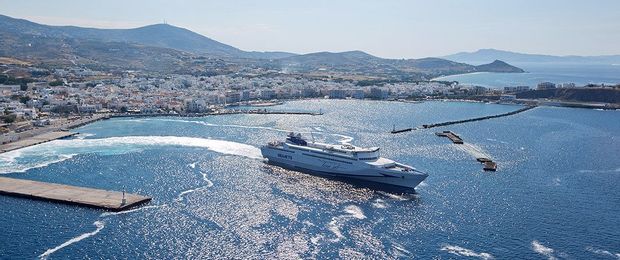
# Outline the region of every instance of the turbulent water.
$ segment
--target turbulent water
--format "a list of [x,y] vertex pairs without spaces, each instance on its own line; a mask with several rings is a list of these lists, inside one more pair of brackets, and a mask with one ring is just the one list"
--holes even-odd
[[[323,116],[257,115],[234,115],[197,118],[138,118],[101,121],[77,129],[81,134],[72,139],[59,140],[0,155],[0,172],[4,176],[131,192],[152,196],[154,200],[145,206],[117,213],[26,199],[1,196],[0,258],[266,258],[407,258],[556,259],[618,259],[620,255],[620,189],[620,112],[540,107],[514,116],[394,135],[388,133],[393,126],[405,127],[507,112],[519,107],[475,103],[429,102],[418,104],[390,102],[313,100],[290,102],[271,109],[325,112]],[[258,147],[270,140],[282,139],[292,129],[322,141],[381,147],[384,156],[412,165],[430,174],[412,196],[372,190],[263,164]],[[447,129],[460,133],[467,145],[456,145],[432,133]],[[481,155],[491,157],[499,164],[497,173],[485,173],[475,158]]]

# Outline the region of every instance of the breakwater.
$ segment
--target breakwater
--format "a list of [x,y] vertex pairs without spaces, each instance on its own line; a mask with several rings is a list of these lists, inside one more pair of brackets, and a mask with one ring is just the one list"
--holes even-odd
[[517,114],[520,113],[530,110],[536,107],[537,106],[529,106],[524,108],[523,108],[513,111],[506,113],[496,115],[486,116],[468,119],[453,121],[449,121],[440,123],[430,124],[425,124],[421,126],[424,128],[430,128],[458,124],[470,122],[479,121],[496,118],[504,117]]

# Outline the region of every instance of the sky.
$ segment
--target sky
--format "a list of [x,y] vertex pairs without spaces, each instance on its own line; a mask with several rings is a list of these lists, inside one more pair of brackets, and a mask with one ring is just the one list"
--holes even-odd
[[492,48],[519,52],[556,55],[597,55],[620,54],[620,0],[367,0],[316,0],[312,1],[278,0],[229,0],[225,1],[197,0],[164,1],[160,0],[117,0],[95,1],[61,0],[0,0],[0,14],[52,25],[71,25],[101,28],[131,28],[163,22],[192,30],[215,40],[249,51],[284,51],[298,53],[359,50],[384,58],[416,58],[441,56],[463,51],[473,51],[483,48]]

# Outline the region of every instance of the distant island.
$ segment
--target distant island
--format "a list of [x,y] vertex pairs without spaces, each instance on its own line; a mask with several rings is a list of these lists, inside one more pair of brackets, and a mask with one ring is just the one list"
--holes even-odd
[[488,63],[494,60],[499,59],[511,63],[568,63],[591,64],[604,64],[609,65],[616,64],[620,64],[620,55],[581,56],[574,55],[564,56],[559,56],[536,54],[528,54],[501,50],[493,49],[482,49],[472,52],[462,52],[441,57],[442,58],[464,63],[475,64],[481,64]]
[[519,73],[523,70],[498,60],[484,65],[477,66],[441,58],[405,59],[388,59],[377,57],[361,51],[354,51],[334,53],[330,52],[321,52],[300,55],[286,52],[265,52],[245,51],[209,38],[186,29],[166,24],[157,24],[131,29],[100,29],[69,26],[50,26],[0,15],[0,57],[45,68],[62,68],[70,66],[77,66],[100,71],[112,71],[134,70],[150,72],[198,75],[202,76],[238,74],[257,75],[266,75],[274,73],[287,73],[300,74],[312,78],[383,81],[422,81],[442,76],[475,72],[510,72]]

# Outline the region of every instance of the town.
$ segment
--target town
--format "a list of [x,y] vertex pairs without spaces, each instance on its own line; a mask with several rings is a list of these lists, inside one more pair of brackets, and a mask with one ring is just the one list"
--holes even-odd
[[[319,98],[340,99],[365,99],[399,101],[417,101],[435,99],[455,99],[494,102],[519,102],[518,93],[527,93],[531,88],[527,86],[506,87],[498,90],[474,85],[463,85],[456,82],[430,81],[402,82],[379,82],[375,84],[361,84],[355,81],[316,79],[292,74],[242,75],[238,74],[206,76],[180,75],[164,75],[134,71],[110,72],[94,71],[86,68],[74,67],[63,69],[45,69],[21,65],[2,64],[0,68],[3,73],[0,77],[0,131],[2,144],[51,129],[56,130],[78,125],[89,118],[94,121],[103,115],[169,114],[173,115],[216,112],[239,105],[260,107],[278,104],[283,100]],[[536,90],[547,90],[559,88],[574,89],[579,87],[572,83],[557,84],[544,82],[537,85]],[[618,86],[605,86],[593,85],[589,88],[618,88]]]

